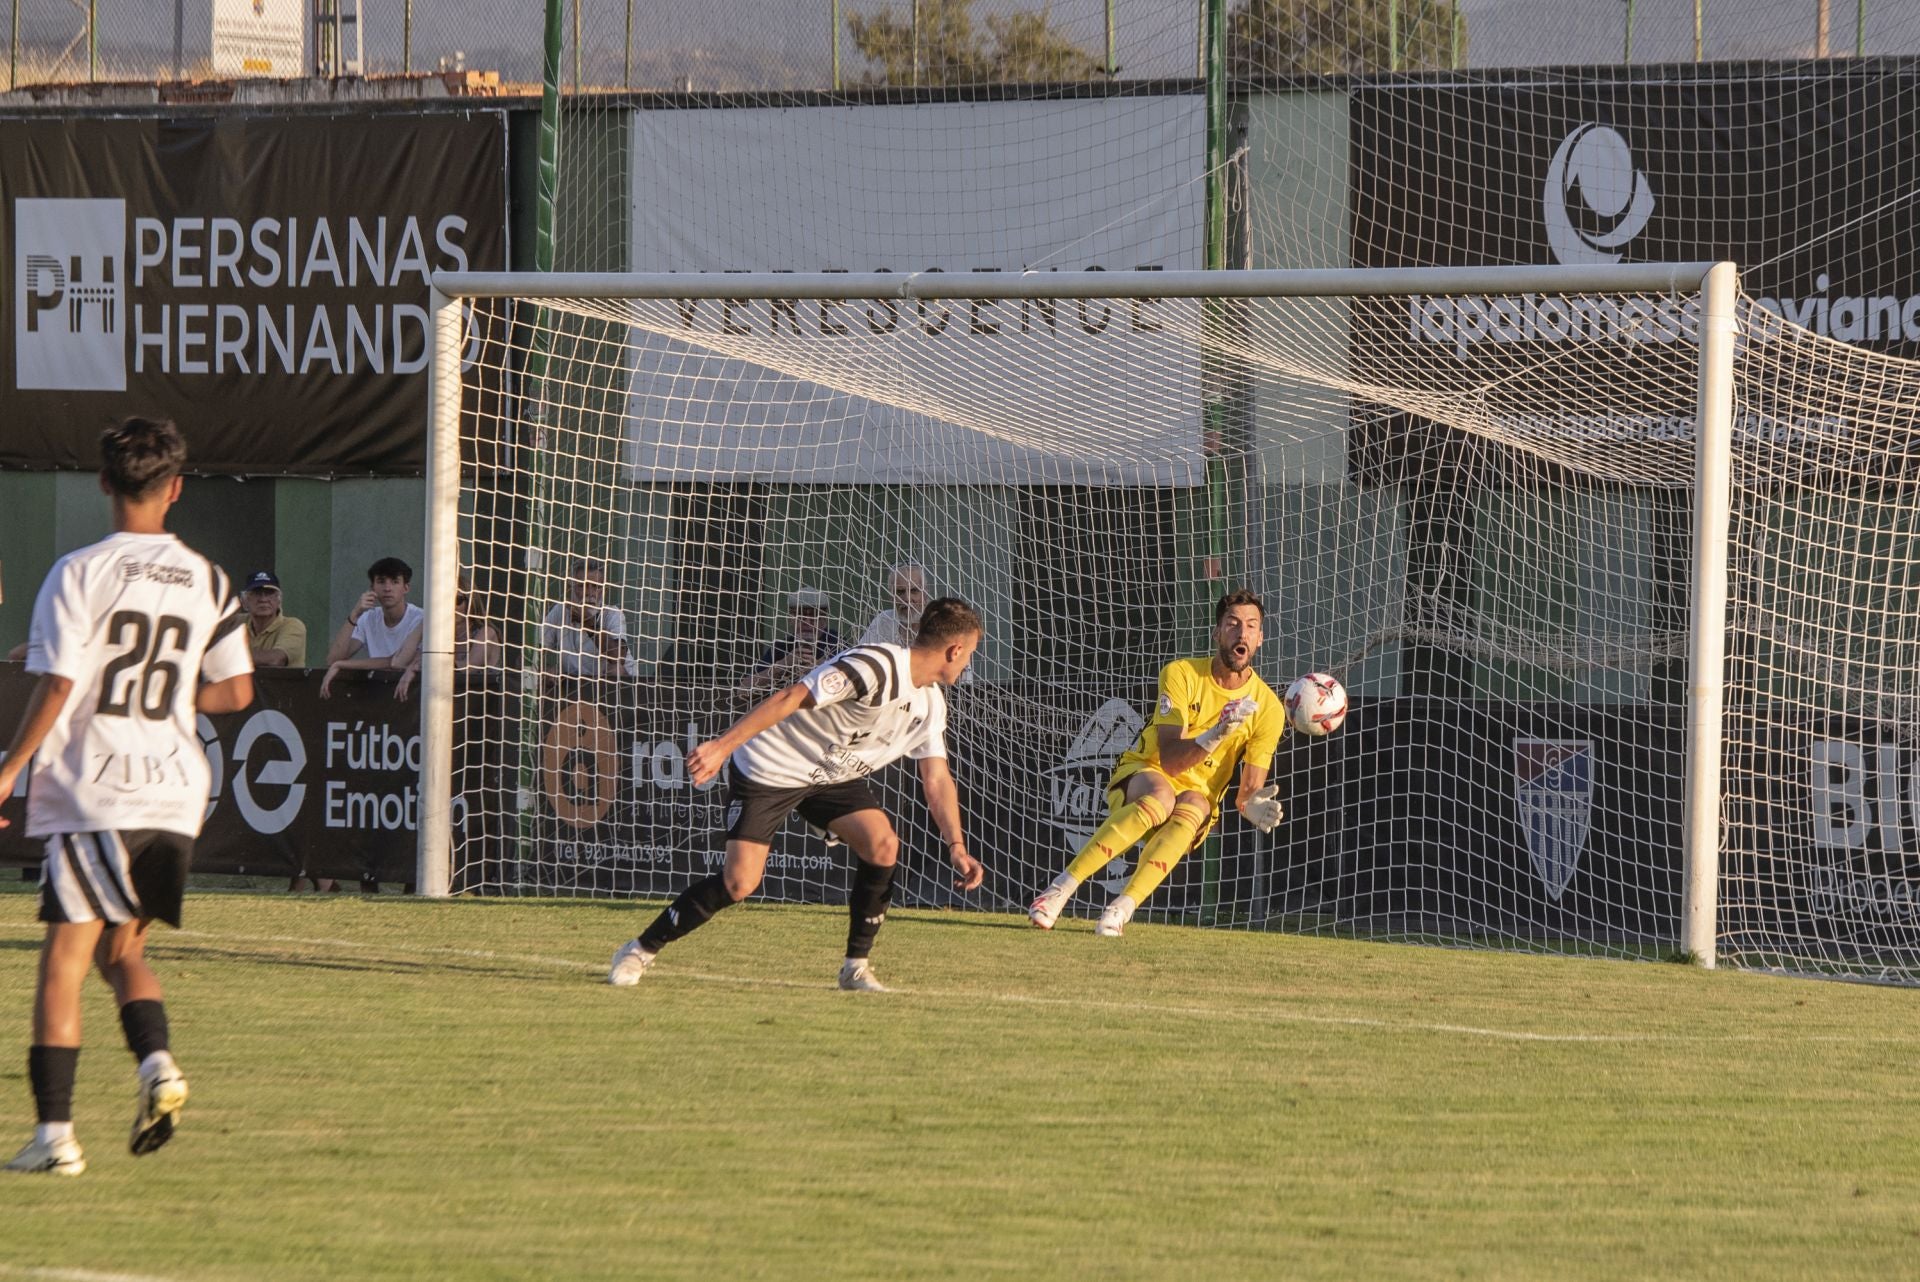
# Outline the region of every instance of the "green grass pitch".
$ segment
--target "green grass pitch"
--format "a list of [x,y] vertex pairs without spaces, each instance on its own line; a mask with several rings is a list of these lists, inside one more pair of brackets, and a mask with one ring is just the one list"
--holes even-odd
[[[195,894],[184,932],[156,930],[153,951],[193,1094],[174,1144],[137,1162],[125,1152],[132,1071],[104,985],[90,985],[75,1119],[92,1168],[78,1180],[6,1177],[0,1278],[168,1279],[1309,1278],[1913,1277],[1920,1259],[1920,992],[1640,964],[1503,955],[1138,925],[1113,942],[1076,920],[1044,936],[1014,917],[896,911],[882,933],[875,965],[893,995],[842,994],[833,988],[845,928],[841,909],[744,905],[673,948],[635,990],[604,985],[606,960],[656,906]],[[0,1059],[12,1146],[30,1131],[24,1045],[39,932],[30,895],[0,895],[0,981],[9,1048]]]

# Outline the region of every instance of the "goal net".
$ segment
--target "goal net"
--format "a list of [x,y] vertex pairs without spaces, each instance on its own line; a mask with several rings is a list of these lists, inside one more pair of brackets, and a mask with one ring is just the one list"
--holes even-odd
[[[1274,765],[1288,818],[1269,838],[1228,813],[1142,910],[1143,919],[1625,956],[1702,952],[1741,964],[1908,978],[1920,956],[1896,853],[1920,800],[1901,785],[1914,744],[1920,625],[1907,586],[1917,503],[1907,476],[1918,387],[1912,365],[1819,338],[1739,298],[1725,443],[1699,450],[1704,337],[1698,269],[1656,290],[1645,268],[1589,268],[1626,286],[1598,292],[1555,269],[1315,274],[1304,296],[1261,296],[1289,273],[1207,273],[1209,296],[1179,296],[1190,276],[1133,296],[1073,292],[1097,274],[947,280],[858,277],[572,277],[474,282],[467,332],[502,336],[519,392],[508,415],[457,424],[480,448],[458,489],[457,538],[433,544],[472,576],[461,625],[499,635],[505,667],[454,674],[451,889],[475,893],[666,896],[719,863],[726,788],[691,786],[684,758],[809,662],[897,625],[896,588],[965,596],[989,621],[971,679],[951,692],[950,746],[972,841],[991,871],[981,893],[953,893],[913,777],[898,766],[875,780],[904,838],[903,902],[1017,910],[1060,868],[1102,817],[1107,773],[1150,715],[1160,665],[1207,652],[1215,600],[1248,585],[1267,603],[1267,638],[1254,666],[1275,689],[1310,669],[1335,672],[1355,697],[1346,728],[1321,741],[1288,736]],[[795,819],[777,842],[762,896],[828,902],[845,896],[850,859]],[[1120,860],[1084,890],[1071,911],[1095,914],[1131,868]],[[623,633],[609,660],[578,637]],[[433,624],[453,628],[452,602],[434,601]]]

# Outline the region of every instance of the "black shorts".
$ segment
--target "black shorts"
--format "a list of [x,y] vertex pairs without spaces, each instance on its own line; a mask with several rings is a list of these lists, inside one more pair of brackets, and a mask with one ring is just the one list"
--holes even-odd
[[80,923],[98,920],[115,925],[143,918],[157,918],[179,927],[186,880],[192,863],[193,839],[176,833],[154,830],[54,834],[46,837],[39,920],[51,923]]
[[805,821],[824,832],[835,819],[863,810],[882,808],[864,779],[795,788],[777,788],[755,783],[730,764],[728,774],[730,801],[727,813],[727,839],[769,845],[789,814],[797,810]]

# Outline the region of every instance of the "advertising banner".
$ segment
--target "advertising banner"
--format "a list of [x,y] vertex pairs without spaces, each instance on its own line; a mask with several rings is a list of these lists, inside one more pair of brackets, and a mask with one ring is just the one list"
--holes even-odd
[[294,78],[305,74],[305,17],[303,0],[212,0],[211,61],[216,76]]
[[[418,702],[395,700],[392,681],[336,681],[330,700],[318,698],[321,672],[266,670],[256,673],[254,705],[239,714],[199,718],[200,735],[212,767],[212,793],[194,864],[197,872],[281,876],[303,871],[318,877],[413,882],[416,871],[420,748]],[[40,844],[23,836],[26,776],[3,805],[11,826],[0,830],[0,863],[39,863]],[[0,664],[0,724],[15,725],[37,681],[17,664]],[[464,823],[466,803],[455,803],[456,825]],[[462,710],[472,715],[472,697],[462,697]],[[461,781],[480,786],[476,770]]]
[[[727,481],[775,476],[795,482],[1182,485],[1203,481],[1198,349],[1173,335],[1175,317],[1197,311],[1197,303],[685,302],[644,309],[649,332],[638,331],[627,465],[636,479]],[[633,115],[633,268],[638,271],[971,272],[1202,268],[1204,257],[1205,102],[1198,95],[1035,102],[969,102],[877,106],[645,111]],[[759,396],[750,418],[738,414],[736,386],[765,378],[769,368],[795,379],[782,397]]]
[[[1911,235],[1910,195],[1920,181],[1920,73],[1860,75],[1838,67],[1782,77],[1691,75],[1683,81],[1629,72],[1564,79],[1364,87],[1353,93],[1350,147],[1354,265],[1368,267],[1555,263],[1568,265],[1733,260],[1758,307],[1824,337],[1902,358],[1920,355],[1920,243]],[[1698,315],[1694,301],[1666,297],[1577,299],[1519,295],[1374,300],[1356,308],[1355,377],[1394,384],[1445,362],[1498,385],[1486,411],[1518,434],[1573,434],[1586,440],[1690,439]],[[1808,405],[1803,388],[1770,393],[1755,370],[1747,375],[1735,433],[1809,447],[1829,459],[1852,428],[1836,411]],[[1836,371],[1807,370],[1803,383],[1851,382]],[[1538,365],[1539,378],[1499,377]]]
[[[504,112],[456,114],[8,120],[0,131],[0,239],[7,300],[1,310],[0,467],[93,469],[99,430],[130,413],[174,418],[188,438],[191,470],[204,473],[336,475],[417,474],[424,464],[431,271],[507,267]],[[467,418],[494,405],[501,393],[504,334],[469,336]]]
[[[1582,940],[1622,947],[1677,944],[1681,888],[1682,730],[1679,710],[1559,704],[1460,704],[1359,698],[1344,729],[1322,740],[1288,735],[1273,766],[1286,820],[1265,838],[1228,812],[1217,832],[1222,919],[1407,934]],[[724,782],[693,787],[685,757],[745,710],[726,693],[641,683],[612,691],[568,688],[544,703],[526,815],[520,811],[519,696],[480,686],[458,694],[453,810],[457,890],[506,882],[549,893],[668,897],[720,866],[729,804]],[[1789,727],[1764,721],[1730,743],[1720,923],[1728,941],[1794,938],[1861,950],[1907,936],[1920,909],[1920,754],[1852,725]],[[413,881],[420,807],[418,703],[396,701],[391,682],[341,680],[322,701],[319,672],[261,672],[252,709],[199,722],[214,784],[196,859],[197,872]],[[949,747],[971,846],[989,872],[982,894],[957,895],[912,767],[895,764],[870,780],[903,840],[897,903],[928,906],[1025,905],[1105,817],[1104,789],[1114,760],[1138,734],[1152,689],[1104,698],[1080,691],[978,682],[952,690]],[[776,839],[760,896],[773,901],[844,902],[853,856],[794,818]],[[1203,859],[1188,857],[1149,903],[1146,917],[1191,917],[1203,905]],[[41,848],[23,836],[25,783],[1,803],[0,863],[38,864]],[[0,726],[16,724],[36,681],[17,665],[0,665]],[[1097,907],[1126,884],[1137,849],[1094,876],[1079,905]]]

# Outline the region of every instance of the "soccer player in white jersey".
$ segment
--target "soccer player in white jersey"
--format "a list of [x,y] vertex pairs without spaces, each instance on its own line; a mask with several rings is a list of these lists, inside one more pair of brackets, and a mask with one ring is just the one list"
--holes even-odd
[[955,785],[947,764],[945,687],[960,679],[980,640],[982,627],[978,613],[958,598],[943,598],[927,605],[911,648],[889,644],[857,646],[834,657],[760,703],[717,738],[697,746],[686,761],[693,783],[704,784],[729,765],[728,839],[722,871],[692,883],[643,933],[615,953],[608,981],[617,986],[636,985],[665,945],[693,931],[720,910],[747,897],[760,885],[773,837],[792,811],[846,843],[857,857],[849,899],[849,933],[838,986],[853,991],[885,991],[870,966],[870,953],[890,900],[899,844],[893,826],[866,783],[868,774],[904,756],[915,761],[929,810],[946,844],[958,890],[979,887],[984,869],[967,851]]
[[254,679],[244,614],[224,572],[164,530],[166,512],[180,496],[185,444],[171,421],[133,418],[102,434],[100,487],[111,499],[115,534],[58,560],[40,589],[31,624],[26,669],[41,676],[0,767],[0,796],[8,796],[30,763],[26,834],[45,840],[40,919],[46,923],[33,1015],[28,1072],[39,1118],[34,1136],[5,1170],[78,1176],[87,1164],[72,1129],[72,1097],[80,1046],[81,988],[91,961],[114,990],[123,1030],[138,1064],[139,1104],[129,1143],[134,1156],[152,1152],[170,1139],[188,1087],[170,1052],[162,990],[144,958],[145,933],[156,917],[179,926],[185,880],[209,795],[210,769],[196,732],[196,713],[236,712],[252,702]]

